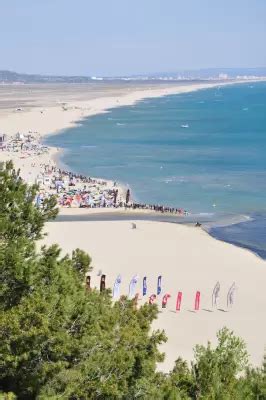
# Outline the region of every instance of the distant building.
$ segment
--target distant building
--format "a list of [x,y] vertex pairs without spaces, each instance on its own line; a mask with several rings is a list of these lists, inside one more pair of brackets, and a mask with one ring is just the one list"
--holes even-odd
[[219,75],[219,79],[223,80],[227,80],[228,79],[228,75],[224,73],[220,73]]

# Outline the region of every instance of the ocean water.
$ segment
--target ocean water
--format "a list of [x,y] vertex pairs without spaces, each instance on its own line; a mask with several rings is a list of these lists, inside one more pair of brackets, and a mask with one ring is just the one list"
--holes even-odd
[[[104,114],[85,119],[79,126],[63,131],[56,136],[52,136],[46,140],[46,144],[64,148],[62,162],[72,170],[92,176],[113,179],[129,185],[137,201],[181,207],[196,215],[207,215],[214,221],[239,217],[248,222],[239,224],[213,227],[209,230],[215,237],[254,249],[258,240],[260,249],[265,238],[266,221],[266,82],[234,85],[153,99],[144,100],[132,106],[115,108]],[[260,226],[256,231],[256,220]],[[248,240],[245,235],[249,229]],[[189,125],[185,129],[182,125]]]

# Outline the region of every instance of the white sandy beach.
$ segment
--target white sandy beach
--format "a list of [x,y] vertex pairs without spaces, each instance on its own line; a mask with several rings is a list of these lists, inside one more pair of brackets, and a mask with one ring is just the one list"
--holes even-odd
[[[138,288],[139,293],[143,276],[146,275],[148,280],[148,294],[155,293],[157,276],[162,275],[162,294],[168,293],[172,296],[166,310],[162,310],[154,327],[164,329],[169,339],[162,349],[167,355],[166,360],[160,368],[166,371],[173,366],[174,361],[179,355],[190,361],[193,355],[193,346],[198,343],[206,343],[208,339],[214,341],[217,330],[225,326],[231,328],[247,342],[251,362],[257,365],[261,363],[266,342],[266,322],[265,318],[266,300],[264,289],[266,263],[250,252],[213,239],[201,229],[166,223],[138,221],[136,230],[132,230],[130,222],[122,221],[110,222],[52,222],[47,225],[48,236],[45,243],[59,243],[63,250],[69,252],[78,247],[88,251],[93,259],[92,284],[98,286],[100,281],[96,274],[100,270],[107,275],[107,285],[111,288],[118,273],[122,275],[121,292],[127,294],[129,282],[133,275],[138,274],[140,278]],[[40,85],[36,87],[28,85],[22,87],[0,86],[0,132],[10,136],[18,132],[27,133],[31,131],[41,137],[72,126],[83,118],[103,112],[112,107],[133,104],[141,99],[197,90],[217,85],[217,83],[169,86],[132,88],[124,85],[114,88],[107,87],[100,92],[94,88],[86,91],[85,86],[63,90],[59,85],[57,90]],[[22,158],[20,153],[0,152],[0,162],[12,158],[17,168],[21,168],[23,178],[33,183],[40,170],[40,164],[54,163],[54,157],[57,153],[57,149],[51,149],[45,155]],[[217,280],[221,285],[221,294],[217,310],[211,309],[211,292]],[[229,312],[226,307],[226,294],[232,282],[236,282],[235,304]],[[193,313],[194,296],[197,290],[201,291],[201,311]],[[174,313],[177,291],[183,291],[182,309],[180,313]],[[82,213],[83,209],[70,209],[63,212],[70,214]],[[22,111],[15,110],[22,107]]]
[[[107,287],[112,287],[118,274],[122,275],[121,294],[128,294],[129,282],[134,274],[140,276],[136,291],[142,294],[142,278],[147,275],[148,295],[156,292],[157,276],[162,274],[162,295],[157,299],[161,311],[154,327],[165,330],[169,340],[161,349],[167,353],[166,361],[159,368],[165,371],[172,367],[175,360],[179,355],[190,361],[193,357],[193,348],[197,343],[206,344],[208,339],[215,342],[216,331],[226,325],[247,342],[251,362],[257,365],[261,364],[264,351],[266,332],[266,323],[265,319],[266,299],[264,288],[266,263],[251,252],[214,239],[201,229],[168,223],[136,221],[137,229],[132,230],[130,221],[103,222],[52,222],[47,225],[48,236],[45,240],[46,244],[58,243],[65,251],[69,252],[78,247],[87,250],[93,258],[92,286],[99,287],[100,278],[96,275],[100,269],[106,276]],[[227,291],[234,281],[236,284],[235,303],[231,310],[227,308]],[[217,281],[222,284],[217,309],[212,309],[212,291]],[[182,311],[175,313],[176,298],[178,291],[183,291]],[[198,289],[201,293],[200,311],[193,313],[195,294]],[[166,309],[161,309],[162,296],[168,292],[171,296]],[[148,296],[139,303],[148,300]]]

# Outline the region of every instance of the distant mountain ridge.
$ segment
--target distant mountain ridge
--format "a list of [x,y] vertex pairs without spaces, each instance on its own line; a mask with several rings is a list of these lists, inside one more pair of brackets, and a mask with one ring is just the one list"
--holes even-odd
[[61,83],[59,82],[65,83],[69,82],[70,83],[86,83],[91,81],[91,77],[73,76],[57,76],[49,75],[29,74],[19,73],[11,71],[5,70],[0,70],[0,83],[57,83]]
[[7,70],[0,70],[0,83],[87,83],[95,81],[112,80],[192,80],[226,79],[234,79],[244,77],[266,77],[266,67],[259,68],[215,68],[192,70],[181,70],[173,72],[168,72],[123,76],[105,77],[75,76],[53,75],[29,74],[15,72]]

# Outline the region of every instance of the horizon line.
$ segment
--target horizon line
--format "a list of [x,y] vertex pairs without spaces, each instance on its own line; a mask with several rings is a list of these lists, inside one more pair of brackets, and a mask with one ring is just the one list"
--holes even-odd
[[229,70],[258,70],[265,69],[266,71],[266,66],[259,66],[255,67],[214,67],[186,68],[178,69],[174,71],[165,71],[149,72],[145,72],[126,74],[115,74],[117,75],[112,74],[108,75],[102,74],[71,74],[52,73],[28,72],[19,72],[15,70],[9,69],[0,69],[0,73],[3,72],[16,74],[21,75],[51,77],[81,77],[88,78],[95,77],[110,78],[125,77],[148,76],[152,76],[161,74],[165,75],[169,75],[181,73],[192,72],[208,71]]

